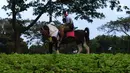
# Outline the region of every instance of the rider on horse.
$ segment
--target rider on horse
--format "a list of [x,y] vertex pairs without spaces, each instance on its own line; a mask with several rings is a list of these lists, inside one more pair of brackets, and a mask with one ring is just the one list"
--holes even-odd
[[63,20],[64,26],[63,24],[65,36],[68,37],[74,37],[75,36],[74,31],[74,27],[73,20],[68,16],[68,12],[67,11],[63,11]]
[[[63,20],[64,26],[63,24],[64,28],[65,37],[69,38],[67,37],[73,37],[69,39],[70,42],[72,40],[72,38],[76,40],[78,41],[76,41],[79,49],[78,53],[80,53],[82,50],[82,46],[85,47],[86,50],[89,55],[89,51],[90,52],[88,45],[87,44],[89,43],[87,43],[89,39],[89,29],[87,28],[85,28],[85,30],[80,32],[79,34],[77,29],[77,33],[75,30],[74,32],[74,27],[73,20],[68,16],[68,12],[67,11],[63,11],[63,16],[64,14]],[[79,29],[79,31],[80,31],[80,30]],[[78,38],[78,39],[77,40],[77,38]],[[70,39],[71,39],[71,40],[70,40]]]

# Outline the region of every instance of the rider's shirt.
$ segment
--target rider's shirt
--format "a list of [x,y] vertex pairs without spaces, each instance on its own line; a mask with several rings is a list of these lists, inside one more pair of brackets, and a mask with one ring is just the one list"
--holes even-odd
[[66,21],[66,24],[73,24],[73,23],[72,19],[68,16],[65,17]]

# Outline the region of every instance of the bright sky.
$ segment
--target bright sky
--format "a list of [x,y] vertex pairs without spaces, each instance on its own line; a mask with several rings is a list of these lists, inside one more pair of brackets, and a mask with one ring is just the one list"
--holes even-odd
[[[94,22],[92,23],[88,23],[87,21],[83,20],[76,20],[72,19],[74,20],[74,25],[80,29],[84,29],[85,27],[89,27],[90,31],[90,37],[91,39],[94,38],[99,35],[105,34],[106,33],[97,30],[97,28],[103,24],[105,24],[105,23],[110,21],[111,20],[115,20],[119,17],[126,17],[127,15],[126,16],[125,12],[118,13],[114,10],[115,11],[112,11],[108,8],[104,9],[99,11],[102,11],[106,16],[106,18],[101,20],[99,19],[94,19]],[[30,9],[27,11],[22,13],[22,17],[25,19],[35,19],[34,15],[33,17],[32,14],[32,9]],[[130,0],[119,0],[121,3],[121,5],[125,5],[129,7],[130,7]],[[0,13],[0,17],[5,18],[7,17],[6,12],[4,10],[0,9]],[[40,18],[41,22],[42,20],[47,21],[49,20],[49,17],[45,14]],[[7,0],[1,0],[0,4],[0,8],[4,5],[7,4],[6,1]],[[61,21],[61,18],[59,18],[61,17],[57,18],[57,20]],[[74,15],[69,15],[73,18],[74,18]],[[117,35],[122,35],[122,33],[118,33]]]

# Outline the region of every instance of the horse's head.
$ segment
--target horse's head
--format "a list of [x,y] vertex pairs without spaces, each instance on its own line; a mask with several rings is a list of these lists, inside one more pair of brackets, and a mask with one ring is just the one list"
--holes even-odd
[[50,36],[50,31],[49,26],[51,25],[55,25],[54,21],[53,23],[52,21],[51,23],[44,25],[40,28],[40,31],[43,37],[45,38],[49,38]]
[[47,25],[43,25],[40,29],[40,34],[41,32],[42,36],[48,38],[49,36],[49,27]]

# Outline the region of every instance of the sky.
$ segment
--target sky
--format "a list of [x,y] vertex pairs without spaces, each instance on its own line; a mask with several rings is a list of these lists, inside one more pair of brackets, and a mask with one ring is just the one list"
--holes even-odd
[[[73,19],[74,23],[75,26],[79,28],[77,29],[84,29],[85,27],[89,27],[90,31],[90,39],[92,39],[99,35],[106,34],[105,32],[97,30],[97,28],[101,26],[101,25],[106,23],[112,20],[117,20],[118,17],[124,17],[128,16],[124,13],[126,12],[116,12],[115,10],[111,11],[113,10],[110,10],[110,8],[106,8],[104,9],[98,10],[104,13],[106,17],[107,18],[101,19],[94,19],[93,23],[89,23],[85,20],[79,20],[81,19],[77,20],[74,20],[74,15],[71,15],[69,16]],[[32,15],[32,11],[33,13],[32,9],[30,9],[27,11],[22,13],[22,18],[25,19],[35,19],[35,16]],[[121,5],[125,5],[129,7],[130,7],[130,0],[119,0],[121,3]],[[0,9],[0,17],[3,18],[9,17],[5,14],[7,13],[2,9]],[[42,21],[49,21],[49,17],[45,14],[43,15],[42,16],[39,20]],[[4,5],[8,4],[7,3],[6,0],[1,0],[0,4],[0,8]],[[123,33],[119,33],[115,34],[118,36],[125,35]],[[55,18],[58,20],[61,22],[62,22],[61,19],[61,17]],[[55,20],[54,18],[53,20]]]

